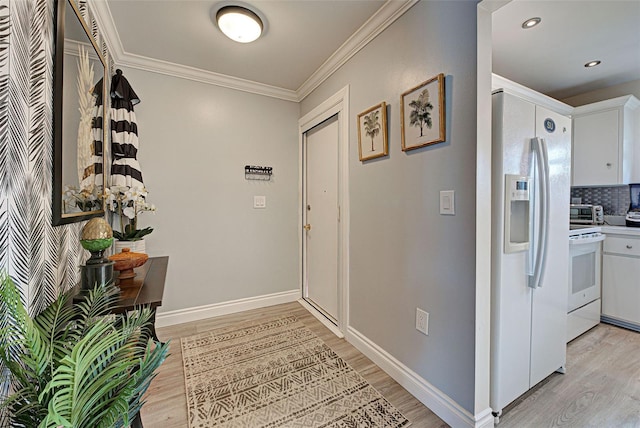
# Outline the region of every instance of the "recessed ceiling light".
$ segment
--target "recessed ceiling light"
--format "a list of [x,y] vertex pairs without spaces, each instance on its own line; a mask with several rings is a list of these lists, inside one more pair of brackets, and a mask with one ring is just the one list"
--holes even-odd
[[216,22],[221,31],[228,37],[233,40],[242,43],[248,43],[256,40],[261,36],[264,27],[263,22],[259,16],[253,11],[243,6],[229,5],[219,9],[216,14]]
[[528,19],[522,23],[522,28],[524,29],[528,29],[532,28],[536,26],[541,23],[541,18],[537,17],[532,18]]
[[601,62],[600,60],[593,60],[595,61],[586,62],[588,63],[584,64],[584,67],[589,68],[594,67],[602,63]]

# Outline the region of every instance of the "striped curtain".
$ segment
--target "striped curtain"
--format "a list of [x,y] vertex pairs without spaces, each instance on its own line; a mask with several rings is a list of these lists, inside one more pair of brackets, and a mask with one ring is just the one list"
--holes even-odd
[[138,133],[134,106],[141,101],[119,68],[112,79],[111,88],[111,145],[113,160],[111,168],[111,186],[117,186],[133,188],[144,188],[141,169],[137,159],[138,145]]

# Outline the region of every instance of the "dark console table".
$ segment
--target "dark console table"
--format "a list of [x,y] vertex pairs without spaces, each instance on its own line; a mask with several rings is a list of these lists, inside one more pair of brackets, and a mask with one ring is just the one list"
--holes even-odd
[[[121,290],[117,306],[112,311],[112,313],[122,313],[133,310],[142,305],[149,305],[152,311],[151,326],[151,332],[154,340],[159,342],[155,328],[156,308],[162,305],[162,302],[169,256],[163,256],[159,257],[151,257],[141,266],[135,269],[136,276],[130,279],[118,280],[116,275],[116,284]],[[76,294],[80,291],[79,283],[76,287]]]
[[121,290],[120,297],[117,308],[112,311],[115,313],[121,313],[132,310],[141,305],[149,305],[152,311],[151,326],[152,337],[156,341],[160,341],[157,336],[155,326],[156,310],[162,303],[168,260],[168,256],[151,257],[140,267],[135,269],[136,275],[133,279],[118,280],[117,283]]
[[[156,310],[162,303],[168,260],[168,256],[151,257],[141,266],[135,269],[136,277],[118,281],[116,273],[116,284],[121,290],[117,306],[110,312],[115,313],[122,313],[133,310],[143,305],[149,305],[152,311],[151,324],[151,333],[154,340],[160,342],[157,336],[155,326]],[[141,417],[139,411],[131,423],[131,428],[143,428]],[[80,298],[80,283],[75,288],[76,298]]]

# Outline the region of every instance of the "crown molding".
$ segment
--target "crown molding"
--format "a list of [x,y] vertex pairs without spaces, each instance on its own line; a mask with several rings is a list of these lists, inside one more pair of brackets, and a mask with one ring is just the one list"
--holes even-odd
[[298,88],[297,93],[298,99],[300,102],[358,52],[394,22],[411,7],[419,1],[417,0],[389,0],[346,41]]
[[261,83],[200,69],[170,62],[146,57],[133,54],[125,54],[119,61],[115,61],[119,66],[135,68],[141,70],[218,86],[289,101],[299,102],[295,91],[268,85]]
[[492,72],[492,93],[503,90],[538,105],[542,106],[562,115],[569,116],[573,113],[574,109],[572,106],[533,90],[518,83],[505,78]]
[[95,1],[87,2],[88,6],[92,11],[102,37],[108,48],[114,62],[116,62],[125,55],[125,52],[114,22],[112,15],[106,0]]
[[69,39],[64,39],[64,55],[68,55],[80,58],[79,49],[84,48],[88,54],[89,58],[94,61],[99,61],[104,63],[103,59],[96,54],[95,48],[92,44]]
[[114,20],[106,0],[89,2],[102,35],[113,59],[113,63],[118,66],[128,67],[228,88],[276,98],[288,101],[300,102],[345,63],[379,34],[383,31],[419,0],[389,0],[366,22],[337,50],[295,91],[192,67],[151,58],[126,52],[119,37]]
[[588,104],[576,107],[573,112],[575,114],[580,114],[589,113],[606,109],[616,108],[623,107],[627,107],[634,110],[640,106],[640,102],[635,96],[631,95],[627,95],[618,97]]

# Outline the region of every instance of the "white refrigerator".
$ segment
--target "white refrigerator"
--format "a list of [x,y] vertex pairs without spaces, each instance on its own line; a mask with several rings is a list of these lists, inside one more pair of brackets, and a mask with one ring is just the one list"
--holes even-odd
[[495,416],[499,416],[507,405],[555,371],[564,371],[566,355],[566,330],[568,291],[570,172],[571,164],[571,119],[499,89],[492,96],[492,124],[492,299],[491,338],[491,386],[490,403]]

